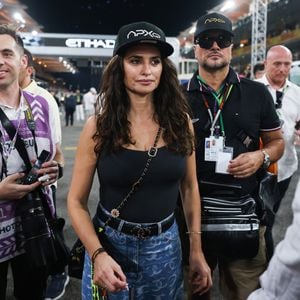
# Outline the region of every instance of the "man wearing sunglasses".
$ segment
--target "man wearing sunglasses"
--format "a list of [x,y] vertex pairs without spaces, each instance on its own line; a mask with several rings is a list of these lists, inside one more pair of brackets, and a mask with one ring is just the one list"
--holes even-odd
[[[283,156],[278,162],[278,187],[280,196],[279,200],[274,207],[274,213],[277,213],[281,202],[289,186],[292,176],[298,167],[298,159],[295,144],[298,140],[300,135],[299,125],[300,117],[300,88],[295,84],[289,81],[288,78],[292,63],[292,53],[288,48],[282,45],[275,45],[268,50],[265,62],[265,75],[257,81],[266,85],[273,98],[276,110],[283,124],[282,127],[283,135],[285,142],[285,148]],[[269,260],[272,256],[274,251],[274,245],[272,235],[272,229],[274,220],[271,214],[266,233],[267,253]]]
[[[271,95],[263,85],[245,78],[240,78],[229,65],[232,57],[233,34],[231,21],[223,15],[216,13],[210,13],[199,18],[194,37],[195,44],[194,49],[199,68],[190,80],[184,87],[191,109],[197,143],[196,153],[197,163],[197,172],[201,196],[210,197],[211,193],[220,193],[219,187],[226,186],[227,191],[231,192],[230,187],[233,186],[239,189],[241,195],[249,195],[257,201],[254,191],[258,188],[256,177],[257,172],[262,166],[267,167],[270,163],[278,160],[282,155],[284,144],[280,128],[280,121],[275,110]],[[265,246],[263,236],[265,227],[260,225],[259,236],[259,247],[252,258],[238,258],[239,253],[232,257],[227,256],[205,239],[206,227],[202,225],[202,243],[204,253],[212,271],[218,266],[219,270],[221,293],[225,300],[244,300],[254,290],[259,286],[258,276],[266,269]],[[202,295],[190,295],[188,299],[210,299],[210,292]],[[259,141],[260,136],[264,142],[264,150],[259,150]],[[183,240],[183,248],[187,245]],[[206,187],[210,186],[210,190]]]

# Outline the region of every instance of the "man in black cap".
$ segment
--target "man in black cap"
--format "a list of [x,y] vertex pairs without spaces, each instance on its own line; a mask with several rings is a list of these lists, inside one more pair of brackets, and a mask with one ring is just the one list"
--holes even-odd
[[[266,268],[265,246],[263,236],[265,228],[262,224],[258,198],[256,192],[258,188],[257,173],[260,168],[267,167],[270,163],[278,160],[282,154],[284,146],[280,128],[280,122],[274,108],[271,96],[263,85],[238,76],[229,65],[232,57],[233,33],[231,21],[223,15],[216,13],[211,13],[203,16],[198,20],[194,37],[195,46],[195,56],[198,61],[199,68],[188,83],[184,87],[192,112],[192,116],[197,143],[196,154],[198,180],[202,201],[202,245],[206,259],[213,271],[218,264],[220,275],[220,286],[223,297],[227,300],[243,300],[259,286],[258,277]],[[197,295],[190,296],[190,299],[210,299],[209,292],[201,296]],[[259,151],[258,143],[260,136],[263,140],[264,148]],[[238,238],[234,241],[230,238],[234,235]],[[252,237],[253,241],[249,241],[247,237]],[[207,201],[212,200],[209,205]]]

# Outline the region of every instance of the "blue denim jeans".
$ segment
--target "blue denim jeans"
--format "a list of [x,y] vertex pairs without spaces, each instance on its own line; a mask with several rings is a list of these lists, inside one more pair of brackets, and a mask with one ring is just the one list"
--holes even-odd
[[[145,300],[183,300],[183,277],[181,251],[180,241],[176,221],[174,224],[166,231],[156,236],[152,236],[146,239],[139,239],[135,236],[124,234],[106,225],[105,233],[110,243],[118,250],[118,254],[114,254],[114,258],[118,261],[122,269],[126,276],[129,287],[129,291],[125,290],[117,293],[108,293],[108,300],[128,300],[132,299]],[[91,279],[91,264],[89,256],[86,253],[82,282],[82,300],[92,300]],[[102,221],[98,220],[100,225],[104,225]],[[136,223],[130,223],[135,227]],[[110,255],[109,249],[106,250]]]

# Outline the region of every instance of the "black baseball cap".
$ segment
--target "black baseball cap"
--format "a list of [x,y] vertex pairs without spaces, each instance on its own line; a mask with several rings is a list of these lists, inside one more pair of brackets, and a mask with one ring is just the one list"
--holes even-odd
[[204,15],[198,19],[196,27],[196,30],[194,34],[194,38],[196,38],[203,33],[207,31],[214,30],[221,30],[231,35],[232,36],[234,36],[232,28],[232,22],[225,16],[221,14],[217,13],[211,13]]
[[170,55],[175,51],[172,45],[166,42],[166,38],[164,32],[158,27],[150,23],[146,22],[135,22],[137,23],[132,23],[122,26],[119,31],[116,39],[113,54],[114,55],[118,54],[118,55],[122,56],[127,48],[136,44],[150,44],[154,45],[158,47],[161,53],[162,57],[166,57]]

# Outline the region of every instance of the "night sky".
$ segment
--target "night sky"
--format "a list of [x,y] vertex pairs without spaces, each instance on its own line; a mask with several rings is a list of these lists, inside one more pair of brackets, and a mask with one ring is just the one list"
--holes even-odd
[[[48,33],[92,34],[107,35],[116,35],[120,27],[125,24],[138,21],[148,21],[162,28],[167,36],[172,37],[178,36],[180,32],[187,28],[202,15],[215,6],[225,1],[225,0],[151,0],[20,0],[21,4],[28,6],[26,10],[29,15],[43,27],[42,31]],[[74,75],[69,73],[61,73],[53,74],[56,79],[62,78],[70,89],[79,88],[82,90],[87,89],[91,86],[98,87],[100,75],[92,74],[90,68],[79,68],[79,72]],[[72,61],[76,66],[76,60]]]
[[191,23],[208,10],[224,1],[224,0],[157,0],[58,0],[21,0],[20,2],[26,5],[28,14],[36,20],[40,25],[44,26],[43,31],[51,33],[70,33],[93,34],[110,34],[115,35],[121,26],[128,23],[138,21],[147,21],[155,24],[163,29],[167,36],[176,36],[182,31],[191,25]]

